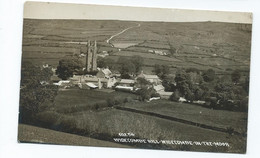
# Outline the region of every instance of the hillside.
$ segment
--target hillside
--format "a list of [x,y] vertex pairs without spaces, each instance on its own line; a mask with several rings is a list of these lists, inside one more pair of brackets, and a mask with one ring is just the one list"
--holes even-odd
[[18,139],[21,142],[41,143],[48,144],[56,144],[71,145],[90,146],[111,147],[128,147],[128,146],[110,142],[95,139],[67,133],[52,130],[34,126],[22,124],[19,124],[18,127],[19,130]]
[[[24,19],[23,44],[23,59],[32,61],[34,63],[39,64],[48,63],[56,66],[59,59],[66,55],[80,53],[80,48],[84,46],[88,40],[97,40],[100,54],[103,51],[111,51],[109,58],[111,58],[116,61],[120,55],[127,57],[134,55],[139,55],[145,58],[145,65],[144,69],[147,73],[151,73],[152,68],[154,64],[168,64],[171,68],[172,72],[175,72],[176,68],[184,68],[195,67],[199,69],[207,69],[212,68],[220,74],[227,74],[231,72],[235,69],[239,69],[245,73],[249,72],[251,44],[251,24],[222,23],[220,22],[189,22],[184,23],[168,22],[144,22],[105,20],[46,20]],[[163,52],[168,55],[157,55],[154,51]]]

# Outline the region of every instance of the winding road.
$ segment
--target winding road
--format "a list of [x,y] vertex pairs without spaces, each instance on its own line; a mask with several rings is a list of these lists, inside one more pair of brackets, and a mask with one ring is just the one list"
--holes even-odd
[[112,46],[110,47],[114,47],[115,46],[111,43],[110,42],[114,37],[118,36],[123,33],[126,32],[126,31],[131,29],[140,27],[142,25],[139,23],[138,22],[137,26],[132,26],[125,29],[121,31],[120,32],[113,35],[105,41],[110,45]]

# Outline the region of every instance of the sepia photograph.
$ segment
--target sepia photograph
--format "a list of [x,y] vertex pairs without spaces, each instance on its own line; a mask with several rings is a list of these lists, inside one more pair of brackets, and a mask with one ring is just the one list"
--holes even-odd
[[245,154],[247,150],[247,138],[249,87],[252,26],[252,13],[246,12],[238,12],[195,10],[96,5],[40,2],[25,2],[24,7],[20,88],[19,109],[18,138],[19,143],[51,144],[140,149],[150,149]]

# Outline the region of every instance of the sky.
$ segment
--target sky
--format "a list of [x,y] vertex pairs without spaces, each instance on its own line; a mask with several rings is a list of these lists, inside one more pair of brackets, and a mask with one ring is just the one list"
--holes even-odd
[[195,10],[171,9],[152,8],[136,7],[115,6],[97,5],[77,4],[61,3],[39,2],[26,2],[24,5],[24,18],[39,19],[85,19],[108,20],[118,20],[141,21],[154,21],[177,22],[185,22],[208,21],[226,22],[235,23],[252,23],[252,13],[244,12],[231,12],[217,11]]

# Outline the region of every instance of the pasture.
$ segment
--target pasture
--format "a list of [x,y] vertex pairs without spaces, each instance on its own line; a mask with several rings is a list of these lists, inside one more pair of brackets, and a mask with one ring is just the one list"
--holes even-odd
[[[107,134],[107,140],[112,140],[113,137],[118,137],[118,133],[124,132],[128,133],[129,132],[134,133],[136,138],[148,139],[159,140],[177,140],[200,141],[225,142],[230,143],[230,147],[201,146],[186,146],[186,150],[205,151],[222,152],[244,152],[245,139],[241,137],[234,135],[230,135],[226,133],[219,132],[201,128],[188,125],[155,117],[151,116],[145,115],[114,109],[106,109],[108,110],[96,111],[86,111],[72,114],[72,117],[74,117],[77,123],[77,128],[81,129],[85,129],[89,130],[90,135]],[[181,150],[185,150],[185,147],[182,149],[183,146],[173,145],[168,145],[166,146],[160,145],[153,148],[164,149],[174,149]],[[140,148],[146,148],[145,144],[144,146]]]
[[[55,108],[57,112],[61,112],[64,117],[68,117],[72,119],[76,122],[76,128],[80,130],[85,130],[89,134],[85,136],[112,141],[112,137],[117,137],[117,134],[121,132],[131,132],[135,133],[136,137],[140,138],[160,140],[180,140],[201,141],[226,142],[230,144],[230,147],[224,147],[186,146],[189,150],[221,152],[244,152],[246,140],[244,137],[198,127],[178,122],[156,117],[117,109],[105,106],[97,110],[92,108],[96,103],[105,103],[107,98],[116,97],[122,98],[127,97],[135,98],[136,96],[132,94],[117,91],[108,93],[96,90],[84,90],[73,89],[65,91],[59,91],[58,95],[55,100]],[[181,119],[188,120],[207,125],[226,129],[231,128],[240,133],[245,134],[247,131],[247,113],[219,110],[214,110],[199,106],[183,103],[173,102],[166,100],[157,100],[159,101],[146,102],[132,101],[119,104],[118,106],[144,111],[157,113],[162,115],[175,117]],[[181,146],[171,145],[165,146],[157,146],[153,148],[166,149],[178,149],[182,148]],[[74,110],[67,112],[65,111],[72,108],[76,108]],[[145,145],[138,147],[146,148]],[[105,134],[105,138],[101,136]],[[83,107],[90,107],[88,108],[81,108]]]
[[247,113],[243,112],[235,112],[223,110],[215,110],[199,106],[199,105],[190,104],[186,103],[174,102],[167,100],[156,100],[158,101],[146,102],[141,102],[137,104],[131,103],[127,103],[123,105],[122,106],[143,111],[152,112],[168,116],[176,117],[177,118],[187,120],[191,120],[191,121],[207,125],[214,126],[226,129],[230,127],[237,131],[241,133],[246,133],[247,129]]
[[[85,46],[82,43],[92,40],[97,40],[99,47],[99,52],[106,51],[112,51],[114,56],[126,56],[139,55],[143,57],[146,65],[149,63],[145,68],[149,69],[150,65],[154,63],[171,65],[177,68],[184,68],[195,67],[199,69],[207,69],[212,68],[219,74],[228,73],[226,69],[240,69],[244,72],[249,72],[251,39],[251,24],[240,24],[213,22],[176,23],[172,22],[138,22],[140,26],[128,30],[112,38],[110,42],[119,48],[123,48],[125,51],[118,51],[118,49],[111,47],[106,41],[110,37],[118,33],[127,28],[136,26],[137,22],[127,21],[105,20],[42,20],[24,19],[23,44],[23,60],[28,60],[40,65],[46,63],[50,63],[55,66],[59,59],[66,55],[80,53],[80,47]],[[149,50],[162,50],[168,53],[174,53],[167,56],[162,56],[148,53]]]
[[[131,98],[135,99],[136,95],[123,92],[113,91],[115,92],[106,92],[98,90],[72,89],[68,89],[64,91],[59,91],[54,101],[55,107],[54,107],[56,111],[64,113],[76,112],[84,110],[88,110],[97,108],[101,107],[107,107],[107,101],[110,99],[115,99],[122,100],[122,101],[126,98]],[[100,107],[95,107],[98,106]]]

